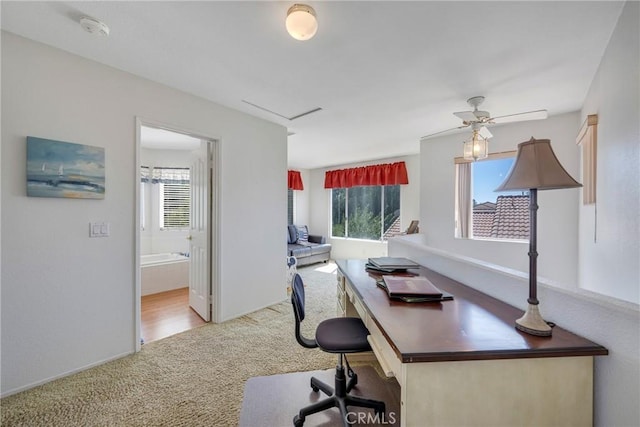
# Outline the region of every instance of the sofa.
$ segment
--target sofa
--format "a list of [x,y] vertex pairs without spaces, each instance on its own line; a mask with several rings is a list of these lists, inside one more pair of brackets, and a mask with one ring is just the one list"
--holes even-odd
[[297,262],[297,266],[302,266],[320,262],[327,262],[330,258],[331,244],[327,243],[323,236],[309,234],[308,229],[306,225],[299,226],[293,225],[288,225],[287,230],[287,256],[292,256],[296,258]]

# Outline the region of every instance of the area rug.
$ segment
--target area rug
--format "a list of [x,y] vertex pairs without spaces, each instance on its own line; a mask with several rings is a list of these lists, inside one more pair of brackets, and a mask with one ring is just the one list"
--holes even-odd
[[[244,384],[248,378],[293,372],[329,369],[335,366],[335,356],[316,349],[305,349],[295,341],[292,305],[286,300],[278,304],[221,324],[209,324],[157,341],[145,344],[140,352],[0,400],[1,426],[238,426]],[[316,325],[325,318],[336,315],[336,268],[334,263],[310,265],[299,269],[306,286],[307,318],[303,324],[303,332],[312,337]]]

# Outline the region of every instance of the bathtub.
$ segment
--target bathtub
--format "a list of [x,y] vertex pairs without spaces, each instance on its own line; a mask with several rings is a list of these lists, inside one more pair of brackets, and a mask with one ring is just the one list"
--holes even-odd
[[143,296],[185,287],[189,286],[189,258],[183,255],[176,253],[161,253],[157,254],[142,255],[140,263],[141,265],[141,288]]

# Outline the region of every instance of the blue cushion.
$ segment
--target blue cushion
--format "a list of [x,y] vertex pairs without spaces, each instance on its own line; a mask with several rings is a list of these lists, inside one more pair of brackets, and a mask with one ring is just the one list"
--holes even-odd
[[298,239],[297,234],[297,230],[295,226],[293,225],[288,225],[287,229],[288,233],[288,239],[287,244],[292,244],[296,243]]
[[297,227],[297,235],[298,241],[303,242],[308,242],[308,237],[309,235],[307,226],[305,225],[306,226],[301,226]]

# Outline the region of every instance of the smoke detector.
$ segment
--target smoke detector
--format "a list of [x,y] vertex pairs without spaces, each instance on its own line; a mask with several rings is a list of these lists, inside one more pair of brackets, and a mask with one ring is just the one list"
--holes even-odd
[[80,24],[84,30],[92,34],[95,34],[103,36],[108,36],[110,32],[109,27],[104,23],[100,21],[90,17],[82,17],[80,20]]

